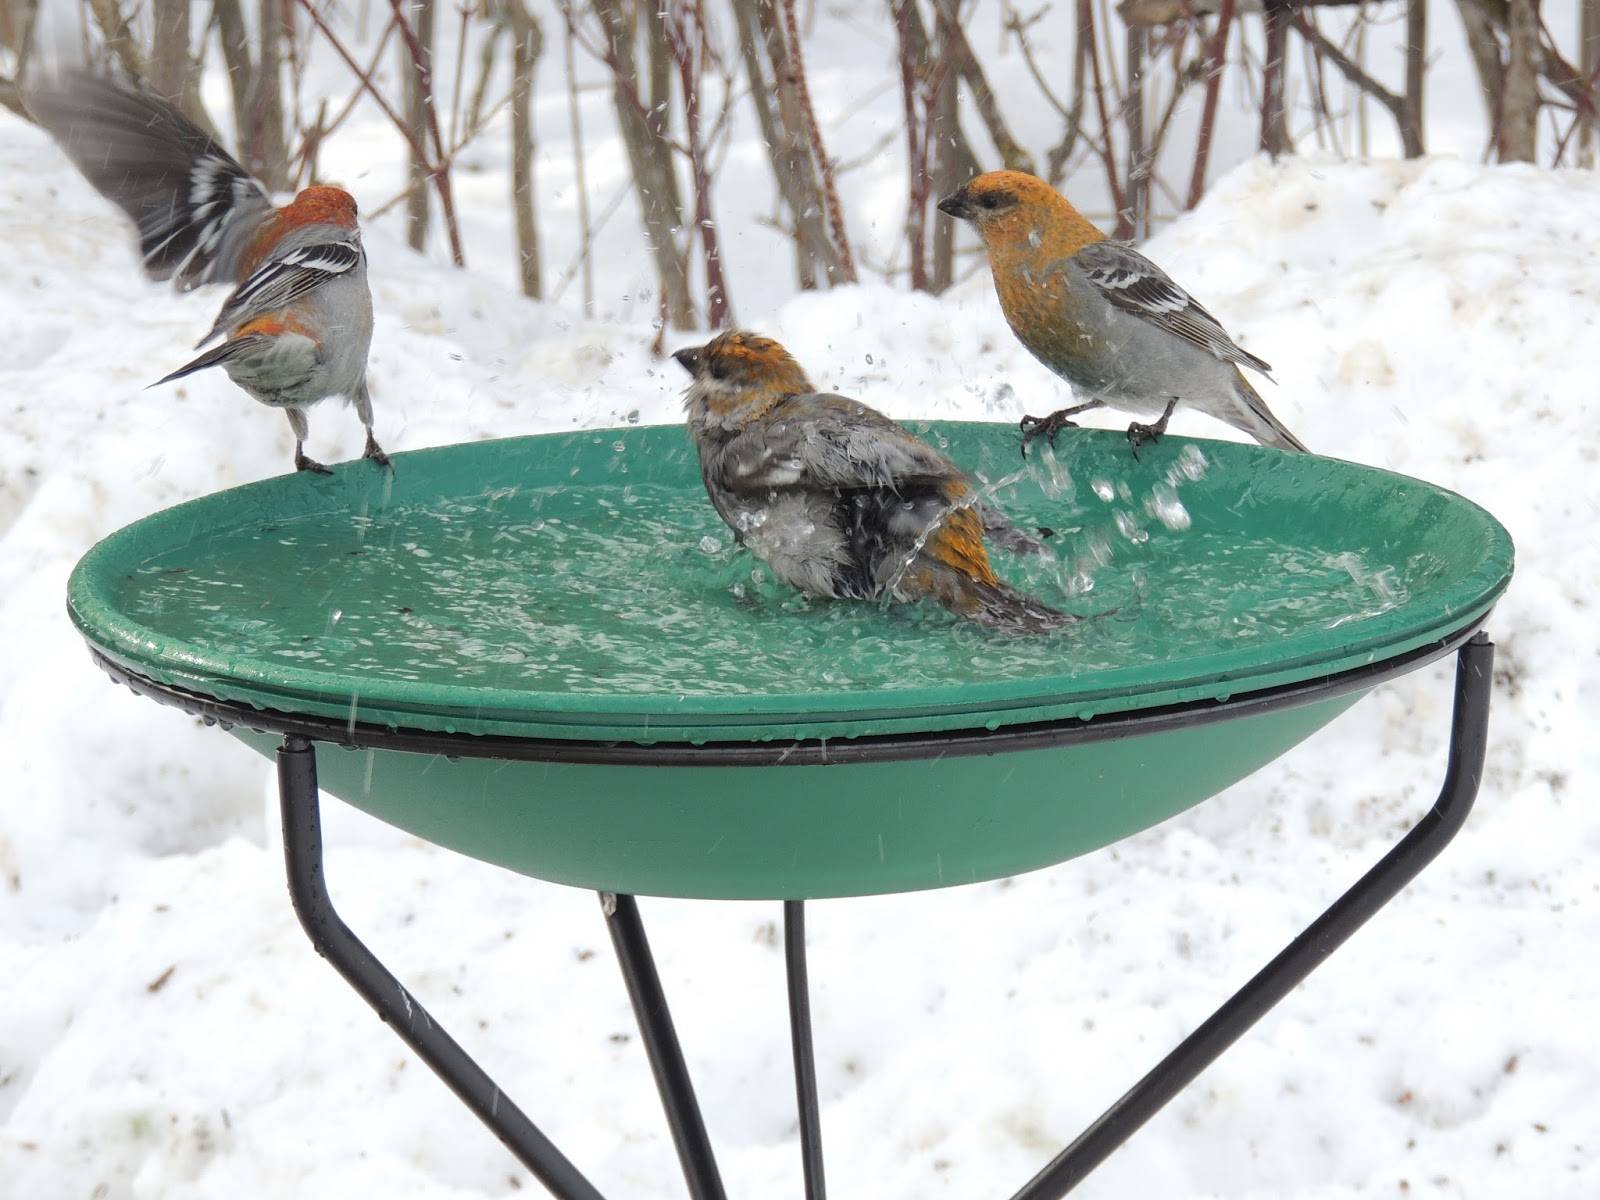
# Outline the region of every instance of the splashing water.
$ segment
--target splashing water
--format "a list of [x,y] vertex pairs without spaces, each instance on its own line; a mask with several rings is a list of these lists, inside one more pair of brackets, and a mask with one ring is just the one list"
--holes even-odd
[[1028,475],[1027,469],[1020,469],[999,480],[968,492],[938,515],[921,533],[886,583],[879,600],[880,607],[886,608],[895,601],[896,592],[905,575],[925,546],[928,540],[941,526],[952,512],[972,508],[981,503],[996,504],[996,494],[1003,489],[1013,487]]
[[[1060,528],[1060,567],[1052,572],[1056,587],[1067,596],[1082,597],[1096,590],[1096,573],[1116,561],[1119,549],[1142,545],[1150,539],[1150,519],[1174,533],[1188,529],[1192,518],[1179,497],[1182,486],[1204,479],[1209,466],[1200,447],[1186,443],[1175,461],[1142,497],[1137,497],[1129,482],[1098,475],[1088,481],[1088,491],[1100,505],[1110,506],[1109,514],[1103,510],[1075,527]],[[1070,500],[1074,493],[1071,473],[1057,458],[1054,447],[1047,442],[1029,460],[1028,476],[1047,497]]]

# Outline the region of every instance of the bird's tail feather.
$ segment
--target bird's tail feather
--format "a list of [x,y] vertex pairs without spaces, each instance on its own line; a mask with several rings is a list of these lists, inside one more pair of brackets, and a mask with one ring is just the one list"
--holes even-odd
[[951,611],[974,622],[1013,636],[1032,636],[1046,634],[1065,628],[1079,620],[1078,616],[1057,610],[999,580],[993,582],[955,575],[945,575],[928,588],[934,598]]
[[155,387],[171,382],[207,368],[223,364],[254,347],[261,341],[260,336],[248,335],[232,338],[211,349],[148,387]]
[[1236,396],[1243,410],[1241,414],[1248,426],[1248,431],[1261,444],[1287,450],[1309,452],[1307,447],[1273,414],[1266,403],[1239,371],[1235,368],[1234,375]]
[[[1063,627],[1078,618],[1054,609],[1007,585],[994,574],[983,541],[986,524],[993,525],[994,510],[959,507],[946,512],[944,519],[930,530],[897,589],[906,599],[928,594],[952,612],[986,626],[1015,635],[1043,634]],[[1018,539],[1027,536],[1011,527]]]
[[1078,621],[1078,616],[1055,609],[1003,582],[993,586],[979,586],[979,605],[970,615],[973,620],[1002,632],[1017,635],[1039,635],[1058,631]]
[[1054,530],[1036,526],[1037,537],[1017,525],[1000,511],[980,502],[975,506],[981,522],[985,538],[1001,548],[1015,554],[1039,554],[1045,550],[1044,542],[1039,539],[1054,536]]

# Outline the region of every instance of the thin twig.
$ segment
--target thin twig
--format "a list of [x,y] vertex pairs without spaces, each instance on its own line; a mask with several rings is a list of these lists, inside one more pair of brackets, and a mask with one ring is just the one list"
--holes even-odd
[[408,145],[419,154],[425,154],[419,136],[409,128],[404,120],[393,108],[373,81],[371,68],[363,70],[339,38],[316,10],[311,0],[297,0],[335,51],[357,77],[361,85],[361,91],[365,91],[385,114]]
[[794,84],[802,117],[812,145],[812,151],[820,171],[825,204],[844,282],[854,282],[857,276],[841,203],[838,196],[833,163],[826,151],[809,93],[797,19],[793,0],[782,0],[783,14],[789,41],[790,58],[795,72]]
[[107,48],[113,53],[135,83],[141,83],[149,73],[148,64],[116,0],[88,0],[89,7],[104,36]]
[[422,161],[426,163],[440,200],[441,214],[445,225],[453,263],[460,268],[466,265],[454,204],[449,161],[445,158],[446,146],[439,124],[436,101],[433,94],[431,65],[428,52],[422,47],[403,11],[404,0],[390,0],[392,10],[397,18],[397,26],[413,65],[429,132],[439,157],[435,161],[424,155]]
[[1221,81],[1226,61],[1227,44],[1237,0],[1221,0],[1216,28],[1209,40],[1205,64],[1206,86],[1186,207],[1191,210],[1198,205],[1204,190],[1210,152],[1214,142]]
[[1030,174],[1036,171],[1032,157],[1011,134],[985,73],[958,20],[959,0],[937,0],[936,7],[949,33],[948,39],[940,44],[943,53],[956,59],[960,76],[966,83],[974,105],[1005,167]]
[[[462,131],[463,122],[461,105],[463,84],[465,76],[465,57],[472,13],[468,7],[462,7],[459,11],[461,25],[458,35],[450,108],[450,143],[455,144]],[[497,26],[492,25],[489,40],[491,46]]]
[[[925,241],[926,217],[927,142],[922,133],[917,104],[917,60],[919,49],[926,58],[925,31],[920,29],[920,19],[915,9],[915,0],[895,0],[892,11],[898,39],[898,59],[901,83],[903,119],[907,148],[908,185],[907,190],[906,231],[910,260],[910,285],[913,291],[926,291],[927,285]],[[917,28],[913,28],[913,17],[918,17]]]
[[[586,235],[578,251],[558,278],[555,286],[550,293],[549,300],[552,304],[559,302],[566,289],[582,268],[588,274],[591,257],[590,250],[594,235],[602,231],[632,189],[630,182],[621,186],[606,205],[601,210],[592,230],[586,229]],[[586,302],[585,313],[592,315],[593,302],[592,298]],[[667,295],[663,289],[660,294],[664,299]]]
[[711,175],[701,137],[699,82],[703,77],[705,32],[698,0],[677,0],[664,10],[664,27],[668,52],[678,68],[690,165],[694,189],[695,224],[699,232],[706,275],[707,321],[712,328],[725,328],[731,322],[732,310],[722,266],[717,227],[711,212]]
[[[394,19],[391,14],[372,52],[372,60],[366,70],[357,72],[362,79],[369,80],[376,69],[395,27]],[[324,138],[338,129],[351,114],[366,88],[358,85],[332,122],[321,131]]]
[[1303,12],[1297,10],[1292,12],[1291,19],[1295,29],[1325,59],[1339,69],[1349,82],[1383,106],[1395,120],[1404,140],[1406,134],[1403,98],[1387,88],[1371,76],[1307,20]]
[[[575,19],[569,4],[563,4],[567,37],[563,45],[564,66],[567,82],[570,133],[572,144],[581,238],[575,267],[581,267],[583,280],[583,308],[586,316],[592,316],[594,308],[594,285],[592,256],[591,252],[594,233],[590,218],[583,136],[577,88],[574,46],[578,38]],[[558,299],[572,276],[569,272],[557,286],[553,299]]]
[[1118,175],[1112,145],[1112,124],[1106,101],[1106,89],[1102,77],[1098,39],[1094,29],[1092,10],[1085,4],[1083,12],[1090,24],[1087,31],[1089,39],[1088,55],[1092,70],[1093,88],[1100,119],[1102,138],[1099,147],[1113,208],[1118,215],[1118,236],[1126,237],[1129,231],[1124,227],[1125,197]]

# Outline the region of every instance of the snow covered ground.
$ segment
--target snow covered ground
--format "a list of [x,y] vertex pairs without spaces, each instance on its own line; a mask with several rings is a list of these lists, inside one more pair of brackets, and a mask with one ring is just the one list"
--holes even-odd
[[[1473,166],[1443,157],[1414,163],[1246,162],[1146,248],[1278,371],[1270,404],[1316,451],[1402,471],[1456,489],[1495,512],[1517,540],[1519,573],[1489,627],[1500,649],[1487,776],[1472,822],[1434,867],[1083,1186],[1084,1197],[1582,1197],[1600,1195],[1600,1001],[1596,719],[1600,714],[1600,500],[1595,382],[1600,375],[1600,181],[1590,174]],[[40,1197],[499,1197],[538,1186],[313,954],[286,903],[269,764],[216,731],[106,683],[63,613],[65,576],[93,541],[141,515],[194,495],[283,471],[292,447],[286,422],[210,375],[146,393],[210,322],[218,295],[174,296],[139,277],[123,222],[32,128],[0,123],[0,748],[0,1195]],[[809,907],[818,1068],[835,1195],[992,1197],[1012,1192],[1396,840],[1437,791],[1447,729],[1450,671],[1443,664],[1385,687],[1296,751],[1198,809],[1114,848],[1013,881]],[[608,1196],[677,1197],[683,1185],[593,896],[514,876],[419,842],[329,801],[329,881],[347,919]],[[572,304],[530,305],[490,274],[459,274],[413,256],[386,220],[368,228],[378,318],[372,365],[380,439],[392,451],[479,437],[678,418],[678,368],[649,358],[649,311],[586,322]],[[731,1196],[800,1196],[776,905],[645,901],[642,907]],[[741,288],[740,319],[785,341],[816,377],[897,415],[1012,420],[1065,394],[1011,339],[982,275],[938,301],[876,285],[789,299],[783,286]],[[329,405],[313,413],[312,455],[349,458],[361,445],[354,415]],[[1232,436],[1204,417],[1180,416],[1177,432]],[[498,192],[468,201],[493,215]]]

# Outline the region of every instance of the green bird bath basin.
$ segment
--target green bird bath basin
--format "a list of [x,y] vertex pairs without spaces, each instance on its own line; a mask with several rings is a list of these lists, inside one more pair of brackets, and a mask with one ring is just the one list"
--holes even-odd
[[393,477],[365,462],[259,482],[164,510],[108,536],[85,556],[69,582],[69,613],[104,666],[135,688],[219,722],[268,755],[292,732],[314,739],[322,790],[431,841],[539,878],[628,894],[787,899],[907,890],[993,878],[1063,861],[1173,816],[1281,755],[1384,679],[1451,650],[1475,630],[1509,582],[1513,553],[1507,533],[1481,507],[1424,482],[1348,463],[1250,446],[1168,437],[1133,459],[1121,434],[1073,429],[1025,472],[1009,425],[912,424],[996,487],[993,502],[1024,526],[1051,529],[1046,555],[994,557],[1009,581],[1086,619],[1054,637],[1013,640],[964,623],[936,608],[808,601],[771,580],[714,515],[680,427],[632,428],[466,444],[397,455]]

